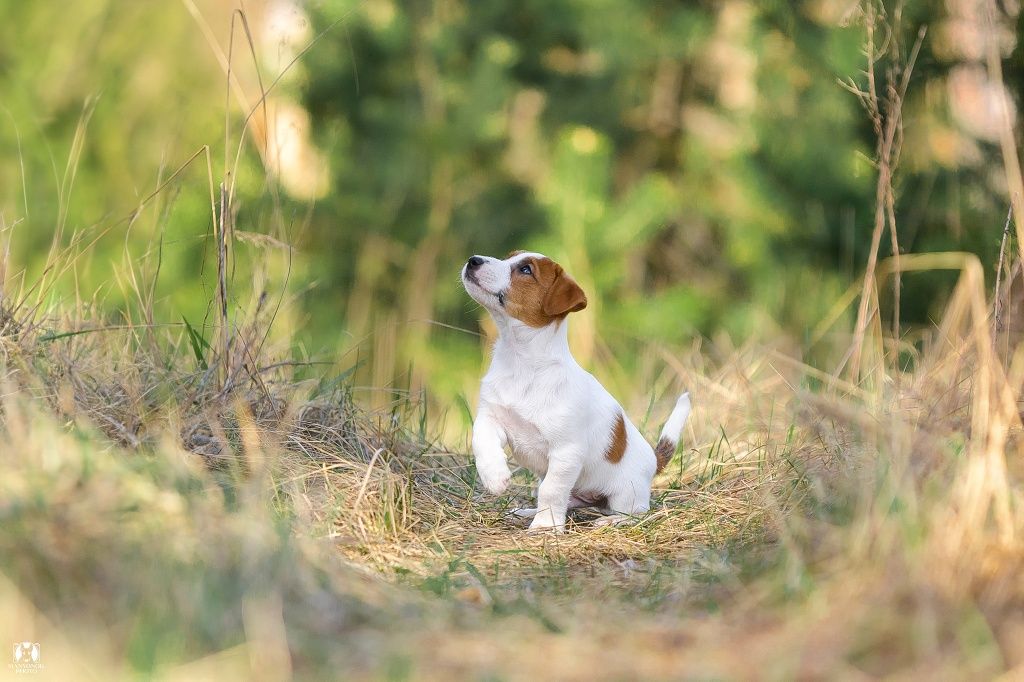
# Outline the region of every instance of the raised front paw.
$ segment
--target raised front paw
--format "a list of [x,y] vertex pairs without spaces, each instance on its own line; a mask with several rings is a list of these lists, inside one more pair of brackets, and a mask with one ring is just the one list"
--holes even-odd
[[511,477],[511,472],[506,464],[503,461],[500,465],[492,466],[481,466],[478,462],[478,473],[485,489],[490,493],[494,495],[501,495],[507,490]]

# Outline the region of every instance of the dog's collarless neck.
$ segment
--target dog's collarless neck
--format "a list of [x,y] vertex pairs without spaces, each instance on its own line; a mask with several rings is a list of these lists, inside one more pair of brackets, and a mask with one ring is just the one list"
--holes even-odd
[[572,358],[568,345],[566,320],[563,320],[537,329],[524,324],[507,322],[498,326],[499,335],[496,345],[497,354],[506,353],[521,361],[533,361],[547,363]]

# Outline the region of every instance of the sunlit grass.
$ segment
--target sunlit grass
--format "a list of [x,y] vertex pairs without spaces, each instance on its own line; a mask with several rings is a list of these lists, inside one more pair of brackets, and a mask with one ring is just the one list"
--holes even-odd
[[[21,321],[4,336],[2,566],[11,640],[40,639],[56,672],[73,662],[117,677],[141,674],[318,679],[343,667],[347,676],[746,677],[903,674],[985,675],[1019,665],[1022,561],[1019,468],[999,466],[1016,452],[1019,423],[998,402],[1019,392],[1022,363],[981,352],[967,292],[953,301],[943,325],[923,338],[911,372],[898,371],[898,347],[868,333],[881,364],[861,387],[763,342],[660,352],[675,378],[654,367],[623,400],[634,413],[650,404],[648,387],[686,383],[696,404],[679,453],[655,482],[652,511],[629,526],[595,529],[587,512],[578,512],[564,535],[529,535],[508,513],[531,493],[531,479],[521,474],[510,494],[494,501],[480,493],[468,453],[447,451],[408,394],[394,393],[373,411],[352,398],[351,377],[307,382],[270,347],[243,363],[226,391],[198,360],[186,328],[136,328],[58,337],[42,329],[75,328],[84,320]],[[656,398],[644,427],[654,433],[666,407]],[[234,353],[253,345],[241,324]],[[990,392],[988,412],[978,412],[982,389]],[[964,291],[981,284],[965,275]]]

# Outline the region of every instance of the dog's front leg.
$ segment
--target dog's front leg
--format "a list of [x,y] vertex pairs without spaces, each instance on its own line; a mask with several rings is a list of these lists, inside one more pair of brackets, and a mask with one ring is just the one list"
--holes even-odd
[[547,471],[538,489],[537,513],[532,522],[529,529],[533,531],[552,529],[560,532],[564,530],[566,516],[572,492],[582,468],[582,459],[574,449],[564,448],[550,452]]
[[497,423],[485,405],[481,404],[473,429],[472,444],[477,471],[485,488],[494,495],[500,495],[507,489],[511,476],[504,450],[507,439],[505,432]]

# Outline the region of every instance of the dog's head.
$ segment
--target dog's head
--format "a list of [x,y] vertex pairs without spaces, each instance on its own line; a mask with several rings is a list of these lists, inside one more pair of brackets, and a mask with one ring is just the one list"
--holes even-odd
[[472,256],[462,268],[462,282],[471,297],[486,308],[497,319],[512,318],[537,329],[561,320],[569,313],[581,310],[587,306],[586,296],[578,284],[554,261],[538,253],[515,251],[505,259],[483,256]]

